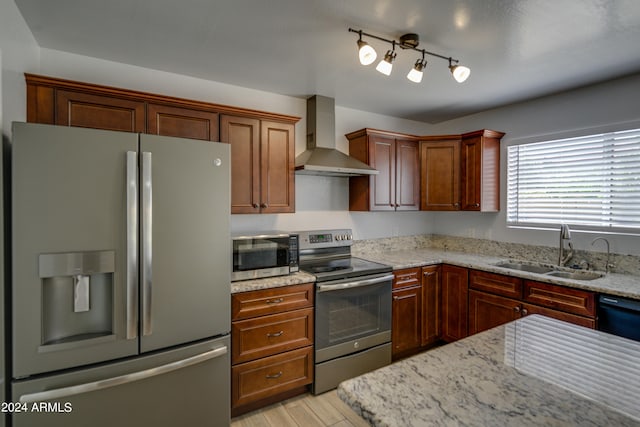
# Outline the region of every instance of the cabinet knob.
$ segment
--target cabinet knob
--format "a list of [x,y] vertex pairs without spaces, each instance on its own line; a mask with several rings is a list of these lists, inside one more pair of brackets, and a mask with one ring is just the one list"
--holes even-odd
[[262,208],[267,208],[268,206],[268,204],[264,203],[263,203],[259,206]]
[[260,206],[258,204],[254,203],[253,202],[252,206],[255,210],[256,209]]
[[514,306],[514,311],[517,313],[519,313],[521,309],[520,310],[520,306],[516,306],[515,308]]
[[476,207],[480,207],[480,204],[478,203],[476,203],[472,206]]
[[401,206],[399,205],[401,204],[397,204],[396,202],[395,206],[396,208]]
[[528,310],[525,308],[523,308],[522,311],[522,315],[524,316],[528,315]]

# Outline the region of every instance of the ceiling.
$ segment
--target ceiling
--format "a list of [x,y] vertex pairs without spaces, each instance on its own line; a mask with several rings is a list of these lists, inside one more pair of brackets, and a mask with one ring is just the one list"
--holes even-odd
[[[296,97],[306,97],[316,94],[335,98],[337,105],[392,116],[435,123],[495,107],[640,72],[640,0],[179,0],[15,0],[39,46]],[[375,63],[364,68],[357,59],[356,34],[347,32],[350,27],[390,39],[412,31],[420,36],[420,48],[456,59],[471,69],[471,77],[460,85],[450,75],[447,61],[429,56],[423,82],[418,84],[406,80],[406,74],[420,56],[417,52],[399,49],[391,76],[385,76],[375,71]],[[389,47],[387,43],[365,38],[377,51],[380,59]]]

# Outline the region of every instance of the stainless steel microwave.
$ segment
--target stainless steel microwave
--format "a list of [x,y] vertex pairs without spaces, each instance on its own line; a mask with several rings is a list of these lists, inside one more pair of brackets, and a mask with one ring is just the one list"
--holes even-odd
[[235,281],[269,277],[290,274],[299,270],[298,262],[299,250],[299,236],[295,234],[273,232],[262,234],[249,234],[232,236],[233,264],[231,280]]

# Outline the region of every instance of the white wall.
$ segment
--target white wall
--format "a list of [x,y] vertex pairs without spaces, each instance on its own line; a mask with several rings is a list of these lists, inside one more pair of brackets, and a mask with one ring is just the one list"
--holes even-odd
[[34,71],[38,69],[39,59],[39,49],[32,35],[13,0],[0,0],[0,49],[2,53],[2,111],[3,133],[7,138],[10,134],[12,121],[24,121],[26,117],[26,87],[23,73],[28,70]]
[[[511,229],[506,227],[506,149],[511,144],[529,142],[550,135],[565,137],[605,131],[618,125],[640,127],[640,103],[637,95],[640,91],[640,74],[559,94],[476,114],[434,126],[436,134],[465,132],[485,128],[506,132],[502,141],[501,160],[501,211],[497,214],[457,213],[432,213],[433,226],[439,233],[467,237],[490,238],[494,240],[554,246],[558,245],[558,231],[550,231]],[[614,253],[640,255],[640,236],[608,235]],[[577,249],[604,251],[604,246],[600,243],[594,248],[590,244],[597,233],[573,233],[572,238]]]

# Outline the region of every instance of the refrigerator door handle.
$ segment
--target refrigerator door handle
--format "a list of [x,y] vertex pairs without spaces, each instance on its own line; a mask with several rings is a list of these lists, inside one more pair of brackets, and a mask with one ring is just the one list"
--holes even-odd
[[152,224],[152,154],[149,152],[142,152],[142,188],[141,186],[142,197],[141,207],[142,213],[142,317],[142,336],[152,335],[152,286],[153,282],[152,273],[152,233],[153,229]]
[[184,359],[167,364],[141,371],[88,383],[22,395],[18,400],[22,403],[30,403],[56,399],[61,399],[80,394],[91,392],[142,380],[174,371],[212,359],[225,355],[228,351],[227,345]]
[[137,152],[129,151],[126,154],[126,211],[126,236],[127,244],[126,267],[126,339],[130,340],[137,338],[138,313],[138,204],[138,157]]

